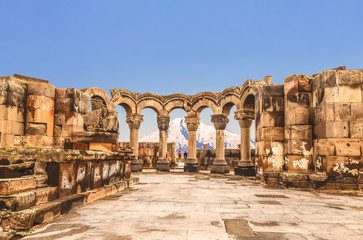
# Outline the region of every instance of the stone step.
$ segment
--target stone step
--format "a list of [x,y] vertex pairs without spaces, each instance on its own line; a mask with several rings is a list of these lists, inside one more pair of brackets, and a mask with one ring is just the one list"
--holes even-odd
[[84,194],[78,194],[74,195],[60,199],[55,200],[54,202],[59,202],[61,205],[61,214],[64,214],[68,212],[72,209],[78,208],[82,206],[86,205],[85,196]]
[[20,211],[31,207],[35,205],[36,203],[36,196],[34,192],[32,191],[26,191],[28,192],[24,192],[10,195],[0,195],[0,209],[4,209],[14,211]]
[[52,201],[54,202],[49,202],[38,205],[32,208],[34,211],[35,209],[35,217],[34,222],[38,224],[44,223],[49,221],[61,215],[62,203],[58,201]]
[[36,187],[36,181],[35,179],[32,175],[31,177],[11,178],[4,179],[0,179],[0,195],[9,195],[27,191],[34,190]]
[[43,188],[39,188],[34,191],[36,200],[36,205],[52,201],[53,201],[60,197],[59,196],[58,187],[47,187]]

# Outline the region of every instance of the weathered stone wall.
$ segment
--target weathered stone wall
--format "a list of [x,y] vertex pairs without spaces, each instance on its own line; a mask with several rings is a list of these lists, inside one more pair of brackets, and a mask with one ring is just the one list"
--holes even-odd
[[311,176],[311,181],[315,187],[322,187],[336,189],[356,189],[360,186],[362,188],[362,177],[363,164],[362,160],[363,118],[362,88],[363,88],[363,70],[345,70],[345,67],[321,72],[314,77],[312,86],[313,98],[313,104],[312,109],[314,114],[313,129],[313,143],[314,149],[313,153],[314,163],[313,169],[315,174]]
[[256,162],[257,176],[262,179],[268,184],[273,185],[279,185],[279,173],[283,171],[284,159],[285,139],[284,132],[284,85],[265,85],[259,90],[255,96],[256,101],[255,105],[256,147]]

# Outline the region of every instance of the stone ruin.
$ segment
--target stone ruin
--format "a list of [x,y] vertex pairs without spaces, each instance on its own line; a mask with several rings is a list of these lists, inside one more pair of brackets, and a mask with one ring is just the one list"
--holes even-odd
[[[0,78],[0,185],[1,227],[9,234],[29,229],[35,224],[42,223],[69,210],[121,190],[137,182],[137,178],[130,178],[130,171],[142,171],[142,164],[139,160],[138,130],[144,119],[140,112],[145,108],[152,108],[157,114],[157,120],[160,136],[155,164],[158,171],[170,171],[170,159],[168,159],[167,134],[170,113],[177,108],[184,109],[188,115],[185,119],[189,135],[188,144],[188,155],[184,172],[198,172],[202,164],[196,148],[196,133],[200,122],[199,113],[208,106],[213,112],[211,118],[216,130],[216,148],[211,155],[211,173],[228,173],[232,169],[226,160],[224,145],[224,133],[232,107],[236,106],[235,119],[239,121],[241,129],[241,141],[239,154],[233,153],[231,159],[239,155],[238,163],[233,164],[235,175],[254,176],[266,185],[286,187],[324,189],[337,191],[344,190],[363,191],[363,162],[362,158],[363,144],[363,70],[347,70],[344,66],[309,76],[303,74],[286,77],[283,85],[271,83],[271,76],[266,76],[263,81],[250,79],[240,86],[228,88],[218,93],[204,92],[193,95],[175,94],[163,96],[152,93],[136,93],[123,89],[110,89],[112,99],[101,88],[93,87],[79,90],[56,88],[43,80],[18,75]],[[118,121],[115,109],[119,104],[125,109],[130,130],[130,143],[118,144]],[[255,121],[256,149],[251,160],[250,131],[252,121]]]
[[[73,88],[67,89],[53,87],[48,81],[17,75],[13,77],[0,77],[0,226],[0,239],[9,239],[14,236],[19,237],[34,226],[48,221],[74,208],[79,207],[122,190],[138,182],[138,178],[130,178],[130,162],[132,149],[120,148],[117,143],[118,135],[118,122],[116,113],[108,110],[98,98],[91,99],[89,95]],[[92,112],[90,108],[92,102]]]

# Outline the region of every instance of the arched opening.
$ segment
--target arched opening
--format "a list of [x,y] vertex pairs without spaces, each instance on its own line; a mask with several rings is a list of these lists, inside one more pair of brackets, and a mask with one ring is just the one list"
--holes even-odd
[[235,119],[235,113],[237,110],[236,106],[232,103],[229,103],[224,106],[229,110],[228,112],[223,109],[225,114],[228,114],[228,118],[229,120],[226,127],[224,140],[225,154],[225,159],[228,165],[233,168],[237,166],[240,159],[241,151],[240,152],[241,136],[241,129],[238,120]]
[[[187,113],[182,109],[178,108],[171,111],[170,116],[170,122],[167,139],[168,143],[167,154],[170,158],[172,164],[171,167],[173,168],[175,164],[179,161],[181,162],[185,162],[184,152],[186,157],[189,151],[188,148],[188,141],[189,135],[187,127],[185,120]],[[179,152],[180,154],[180,159],[179,158]]]
[[256,153],[255,146],[256,128],[255,121],[256,117],[255,112],[256,112],[255,105],[255,97],[253,94],[249,94],[245,99],[243,103],[243,109],[252,119],[252,123],[250,129],[250,140],[251,156],[251,160],[252,164],[256,166],[256,170],[257,168]]
[[213,163],[215,159],[216,154],[215,150],[216,138],[216,131],[214,125],[211,121],[211,117],[214,113],[210,107],[205,107],[198,109],[200,119],[200,124],[197,133],[197,159],[201,170],[208,170]]
[[149,108],[145,108],[140,111],[143,116],[143,121],[140,126],[139,131],[139,160],[143,164],[143,168],[155,168],[155,163],[159,156],[159,132],[157,124],[157,113],[153,109]]
[[122,106],[118,105],[117,105],[115,109],[115,110],[118,114],[119,128],[119,137],[120,147],[123,144],[129,143],[130,139],[130,130],[128,125],[126,122],[126,118],[127,116],[126,111]]

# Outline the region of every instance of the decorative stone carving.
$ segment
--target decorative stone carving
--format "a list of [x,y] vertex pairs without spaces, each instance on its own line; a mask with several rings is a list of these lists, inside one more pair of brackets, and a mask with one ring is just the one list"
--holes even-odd
[[224,114],[215,114],[210,117],[212,117],[211,121],[212,121],[215,127],[215,129],[220,130],[225,130],[226,127],[229,121],[228,116]]
[[157,122],[159,130],[162,131],[167,131],[169,127],[170,117],[168,116],[158,116],[157,118]]
[[84,124],[87,131],[91,131],[110,132],[118,132],[119,127],[119,123],[117,117],[117,112],[113,111],[112,112],[108,112],[106,108],[99,108],[99,109],[89,112],[88,113],[84,115]]
[[130,129],[139,129],[140,127],[141,122],[143,122],[143,115],[134,113],[132,114],[127,116],[126,121],[126,123],[128,123]]
[[185,122],[187,126],[188,131],[197,131],[200,123],[200,119],[199,117],[187,116],[185,118]]

